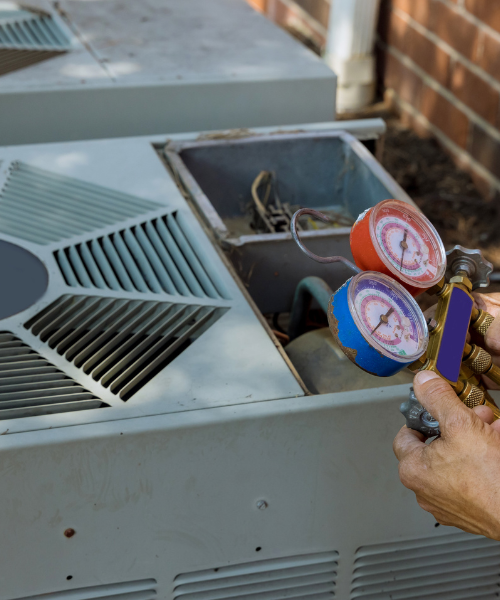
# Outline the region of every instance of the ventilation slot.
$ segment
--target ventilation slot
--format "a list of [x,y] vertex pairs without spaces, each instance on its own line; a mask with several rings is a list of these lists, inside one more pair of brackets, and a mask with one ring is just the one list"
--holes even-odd
[[44,171],[21,162],[11,163],[9,175],[0,197],[0,232],[36,243],[43,244],[51,243],[100,228],[161,208],[158,204],[89,183]]
[[68,51],[70,47],[70,43],[65,34],[49,14],[41,11],[34,12],[24,9],[4,10],[0,9],[0,75],[31,65]]
[[171,362],[190,345],[224,313],[226,309],[202,306],[80,296],[63,296],[24,325],[55,350],[124,400],[128,399]]
[[175,580],[174,600],[215,600],[247,598],[254,600],[277,600],[295,598],[303,600],[330,600],[334,595],[334,590],[337,573],[338,552],[325,553],[262,561],[179,575]]
[[8,332],[0,332],[0,419],[9,419],[106,407],[104,403],[59,370],[16,337]]
[[191,234],[182,214],[173,213],[166,216],[100,238],[77,244],[56,252],[55,256],[67,284],[71,286],[95,287],[105,289],[159,293],[188,296],[217,298],[227,297],[220,277],[209,261],[205,258],[203,250],[197,246],[195,235]]
[[103,600],[107,598],[111,598],[117,600],[155,600],[157,597],[156,587],[157,583],[155,579],[148,579],[144,580],[114,584],[88,587],[53,593],[47,593],[15,599],[18,600]]
[[500,592],[500,543],[492,540],[467,534],[446,535],[438,538],[363,547],[356,552],[354,576],[351,599],[378,600],[386,599],[399,600],[413,599],[474,600],[498,599]]

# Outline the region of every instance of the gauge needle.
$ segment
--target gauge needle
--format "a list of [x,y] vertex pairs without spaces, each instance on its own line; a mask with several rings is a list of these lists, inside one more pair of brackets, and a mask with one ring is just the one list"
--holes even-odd
[[401,261],[400,266],[400,271],[402,271],[404,254],[407,248],[408,248],[408,244],[406,242],[408,231],[409,230],[405,229],[403,241],[399,243],[402,249]]
[[380,325],[385,324],[387,324],[390,316],[394,310],[394,308],[391,308],[385,315],[381,315],[380,320],[379,322],[371,332],[371,335],[373,335]]

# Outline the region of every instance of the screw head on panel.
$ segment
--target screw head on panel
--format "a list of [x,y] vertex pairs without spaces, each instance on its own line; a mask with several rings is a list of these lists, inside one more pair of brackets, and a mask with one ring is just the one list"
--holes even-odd
[[268,507],[268,503],[264,500],[261,500],[257,501],[256,505],[259,510],[264,510]]

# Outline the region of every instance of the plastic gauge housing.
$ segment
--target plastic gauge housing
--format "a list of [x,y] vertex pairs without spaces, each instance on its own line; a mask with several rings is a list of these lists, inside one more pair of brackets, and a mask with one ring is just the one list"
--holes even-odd
[[384,200],[359,216],[351,231],[350,244],[355,263],[363,271],[377,271],[393,277],[414,296],[426,291],[442,279],[446,270],[446,254],[441,238],[429,220],[417,209],[408,203],[396,200]]
[[419,306],[407,290],[390,277],[380,273],[369,271],[357,274],[349,280],[331,297],[328,310],[328,317],[330,329],[337,343],[349,359],[358,366],[371,374],[384,377],[393,375],[420,358],[427,349],[428,341],[428,330],[424,316]]

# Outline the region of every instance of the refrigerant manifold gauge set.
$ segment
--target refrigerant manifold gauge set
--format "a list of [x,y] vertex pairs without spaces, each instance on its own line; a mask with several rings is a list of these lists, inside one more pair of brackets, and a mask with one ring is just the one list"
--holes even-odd
[[[469,326],[483,337],[493,320],[491,315],[475,307],[472,292],[475,288],[488,286],[492,265],[483,258],[479,250],[472,250],[456,246],[447,253],[435,228],[419,210],[408,203],[396,200],[384,200],[360,215],[351,230],[350,245],[355,264],[342,256],[319,257],[305,247],[297,232],[297,220],[306,213],[326,222],[329,218],[314,209],[302,209],[296,212],[291,223],[292,234],[299,247],[312,259],[322,263],[341,262],[357,273],[330,297],[328,309],[329,327],[339,347],[354,364],[373,375],[388,377],[408,367],[413,372],[425,369],[434,371],[450,383],[461,400],[470,408],[484,403],[492,408],[496,418],[500,418],[500,411],[480,380],[483,374],[500,385],[500,369],[494,365],[490,355],[478,345],[466,343]],[[430,436],[439,434],[439,425],[418,402],[411,392],[410,398],[401,408],[408,426]],[[437,307],[435,316],[427,322],[414,297],[425,291],[436,296]]]

